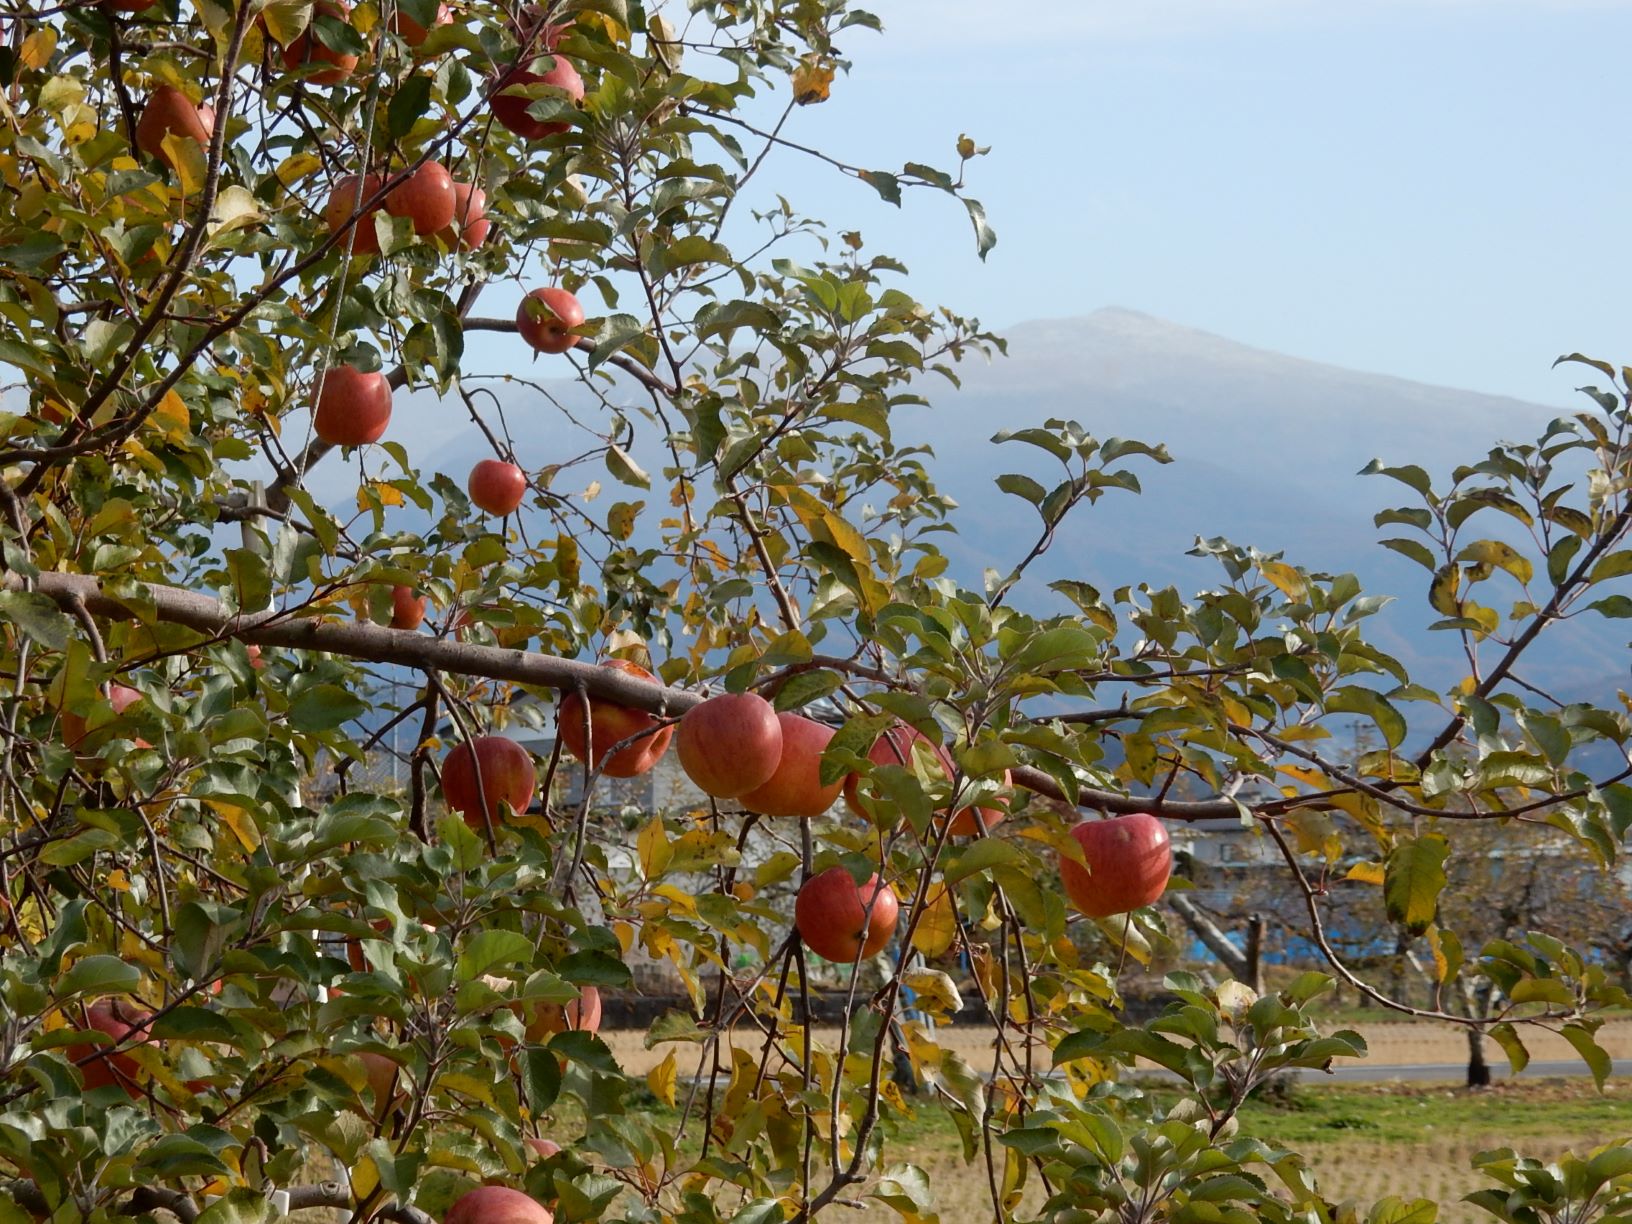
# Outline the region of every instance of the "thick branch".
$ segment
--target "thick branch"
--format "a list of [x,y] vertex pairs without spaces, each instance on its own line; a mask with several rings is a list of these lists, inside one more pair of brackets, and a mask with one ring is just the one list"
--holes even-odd
[[1236,946],[1227,933],[1209,917],[1182,891],[1171,891],[1164,898],[1167,903],[1184,921],[1189,928],[1237,981],[1250,983],[1251,969],[1248,957]]
[[[494,679],[561,690],[581,688],[590,696],[668,717],[678,715],[704,699],[697,693],[644,682],[623,672],[572,659],[442,639],[414,632],[358,623],[340,623],[274,611],[235,615],[209,595],[167,586],[144,586],[159,620],[182,625],[212,638],[235,638],[249,644],[321,651],[373,662]],[[1179,821],[1240,817],[1240,809],[1230,800],[1177,801],[1081,788],[1080,805],[1118,813],[1148,812]],[[129,605],[106,594],[93,576],[47,572],[40,575],[34,587],[69,611],[80,601],[92,614],[118,620],[138,619]],[[1071,802],[1057,782],[1041,770],[1024,766],[1013,770],[1014,783],[1059,802]],[[23,590],[23,579],[15,573],[0,574],[0,589]]]

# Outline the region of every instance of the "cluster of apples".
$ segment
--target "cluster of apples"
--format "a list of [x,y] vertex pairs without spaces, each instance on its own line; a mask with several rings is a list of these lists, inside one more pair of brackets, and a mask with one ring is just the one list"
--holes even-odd
[[[674,743],[682,770],[701,791],[766,816],[810,819],[824,814],[841,796],[853,814],[866,819],[874,802],[856,774],[823,785],[819,762],[835,730],[797,714],[781,712],[755,693],[723,694],[694,705],[674,726],[646,712],[571,693],[559,703],[558,726],[563,747],[576,759],[598,765],[606,776],[625,778],[647,773]],[[1150,815],[1135,814],[1080,823],[1071,831],[1084,860],[1061,856],[1061,880],[1068,898],[1085,916],[1106,917],[1149,905],[1163,894],[1173,865],[1166,826]],[[884,949],[900,918],[898,896],[875,874],[859,884],[845,867],[833,867],[806,880],[796,899],[795,924],[805,944],[827,960],[848,964]],[[448,803],[475,827],[499,819],[504,809],[525,812],[537,793],[532,756],[512,739],[487,735],[458,746],[444,765],[443,787]],[[874,765],[907,765],[919,745],[948,779],[955,768],[948,750],[901,723],[879,735],[868,755]],[[949,835],[964,836],[991,829],[1005,817],[1004,808],[994,805],[937,812],[938,821],[950,820]],[[623,659],[602,663],[654,684],[651,672]]]
[[[485,191],[475,183],[459,181],[438,161],[426,160],[385,190],[389,175],[372,172],[344,174],[335,181],[321,213],[330,234],[341,235],[339,246],[359,258],[382,251],[374,221],[376,212],[410,220],[416,236],[439,239],[450,251],[481,248],[491,230]],[[540,48],[551,60],[547,72],[533,72],[534,59],[525,59],[494,75],[488,100],[495,120],[524,139],[536,140],[568,130],[566,122],[537,120],[528,113],[537,86],[546,86],[575,104],[584,98],[584,81],[574,65],[556,51],[570,24],[547,24],[537,7],[529,6],[510,30],[523,46]],[[327,445],[360,446],[379,441],[390,424],[393,392],[386,374],[347,364],[326,368],[315,386],[313,433]],[[209,143],[216,120],[212,107],[195,103],[182,89],[162,84],[151,93],[136,127],[137,145],[144,154],[175,168],[164,144],[167,136]],[[566,289],[553,286],[532,290],[517,311],[518,332],[537,353],[561,354],[573,347],[586,316],[580,301]],[[495,459],[478,462],[466,482],[473,505],[502,518],[518,510],[528,486],[525,472],[515,463]],[[358,56],[330,49],[309,28],[280,51],[283,67],[318,85],[337,85],[358,67]],[[413,48],[424,44],[430,31],[399,9],[390,15],[389,28]],[[351,10],[342,0],[318,0],[312,18],[348,22]],[[109,0],[110,7],[126,12],[142,12],[156,0]],[[441,4],[432,26],[452,21],[450,6]]]

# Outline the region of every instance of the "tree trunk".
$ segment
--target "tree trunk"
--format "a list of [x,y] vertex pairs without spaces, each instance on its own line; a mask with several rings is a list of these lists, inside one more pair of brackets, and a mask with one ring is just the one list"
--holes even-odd
[[1221,928],[1182,892],[1168,893],[1165,899],[1193,933],[1233,978],[1257,990],[1261,984],[1257,980],[1256,966],[1252,961],[1249,935],[1249,953],[1243,953],[1225,931]]
[[1466,1030],[1469,1052],[1466,1076],[1467,1087],[1485,1087],[1491,1084],[1491,1069],[1485,1058],[1483,1033],[1480,1029],[1470,1026]]
[[1252,914],[1248,920],[1246,950],[1246,983],[1255,992],[1262,995],[1264,988],[1262,956],[1263,940],[1266,925],[1263,916],[1259,914]]

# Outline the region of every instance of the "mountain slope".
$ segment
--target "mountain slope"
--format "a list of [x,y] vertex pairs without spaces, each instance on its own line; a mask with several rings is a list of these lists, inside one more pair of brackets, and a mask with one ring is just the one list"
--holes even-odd
[[[1102,439],[1116,436],[1165,443],[1175,461],[1164,466],[1132,460],[1144,490],[1138,497],[1114,491],[1068,523],[1036,576],[1087,580],[1105,591],[1142,581],[1190,593],[1223,580],[1216,562],[1184,555],[1198,537],[1223,536],[1327,573],[1355,572],[1367,591],[1401,596],[1372,626],[1373,637],[1434,683],[1449,682],[1454,638],[1426,631],[1428,571],[1378,545],[1379,536],[1406,534],[1401,528],[1374,529],[1372,515],[1386,506],[1418,504],[1414,493],[1390,479],[1356,474],[1372,459],[1423,465],[1443,487],[1452,467],[1479,461],[1498,439],[1532,439],[1563,409],[1363,373],[1268,352],[1128,310],[1106,309],[1081,318],[1027,323],[1008,330],[1009,358],[964,369],[962,390],[931,388],[932,409],[903,419],[897,436],[934,444],[942,486],[962,503],[954,568],[968,578],[983,567],[1008,568],[1036,535],[1039,521],[1028,503],[1000,493],[991,482],[1002,471],[1023,471],[1048,484],[1062,474],[1043,453],[1022,445],[989,446],[991,435],[1066,416]],[[1543,649],[1548,677],[1567,691],[1604,693],[1605,671],[1624,672],[1624,633],[1600,620],[1585,618],[1551,629]],[[1496,583],[1487,598],[1503,606],[1520,595],[1515,585]]]

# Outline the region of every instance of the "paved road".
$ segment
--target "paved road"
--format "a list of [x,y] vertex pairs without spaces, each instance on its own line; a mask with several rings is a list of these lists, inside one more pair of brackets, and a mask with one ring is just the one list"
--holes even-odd
[[[1429,1081],[1465,1082],[1466,1063],[1432,1063],[1412,1065],[1375,1065],[1362,1063],[1335,1066],[1332,1075],[1328,1077],[1319,1072],[1304,1072],[1308,1081],[1316,1083],[1331,1080],[1356,1082]],[[1582,1060],[1532,1061],[1522,1073],[1522,1077],[1588,1077],[1590,1073]],[[1505,1059],[1499,1057],[1491,1061],[1492,1077],[1498,1080],[1512,1078],[1512,1072]],[[1613,1060],[1613,1075],[1619,1077],[1632,1075],[1632,1059]]]

